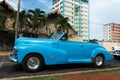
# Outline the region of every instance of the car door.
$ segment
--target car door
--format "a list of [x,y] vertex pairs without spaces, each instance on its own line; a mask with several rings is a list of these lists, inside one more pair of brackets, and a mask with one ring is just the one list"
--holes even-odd
[[81,42],[67,41],[61,41],[63,40],[59,41],[58,46],[59,49],[62,49],[66,51],[68,55],[68,63],[71,63],[82,62],[82,60],[86,59],[88,57],[87,52],[89,51],[85,51],[86,49],[85,50],[86,43]]

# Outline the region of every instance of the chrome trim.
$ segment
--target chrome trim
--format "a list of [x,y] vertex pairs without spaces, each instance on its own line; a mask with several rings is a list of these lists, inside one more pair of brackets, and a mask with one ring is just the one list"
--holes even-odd
[[17,54],[15,53],[9,53],[9,60],[13,62],[18,62],[17,58]]
[[36,57],[32,57],[28,59],[27,64],[27,65],[29,68],[30,69],[34,70],[38,68],[41,63],[39,59]]
[[96,57],[96,61],[95,61],[98,66],[101,66],[103,64],[103,60],[101,56],[97,56],[99,57]]
[[8,58],[11,60],[9,61],[16,62],[17,64],[17,59],[12,58]]

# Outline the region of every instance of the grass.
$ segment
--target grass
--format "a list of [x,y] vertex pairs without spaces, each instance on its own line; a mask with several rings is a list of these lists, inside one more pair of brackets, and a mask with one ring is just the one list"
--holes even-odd
[[117,70],[109,70],[97,71],[84,73],[80,73],[79,75],[87,75],[98,74],[105,73],[109,73],[120,74],[120,69],[115,69]]
[[60,80],[60,77],[54,76],[52,77],[40,77],[32,78],[20,79],[15,79],[18,80]]
[[69,76],[80,75],[80,76],[83,75],[91,75],[98,74],[107,73],[116,74],[120,74],[120,68],[118,69],[112,70],[108,70],[98,71],[88,72],[75,74],[71,74],[67,75],[66,73],[66,75],[54,76],[49,76],[45,77],[47,76],[43,77],[36,77],[30,78],[18,79],[14,79],[17,80],[59,80],[64,79],[64,78]]

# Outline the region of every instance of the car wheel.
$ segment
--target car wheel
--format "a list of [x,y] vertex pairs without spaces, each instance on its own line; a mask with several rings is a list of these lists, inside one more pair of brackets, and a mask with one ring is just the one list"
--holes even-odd
[[102,67],[104,63],[104,56],[102,55],[97,55],[95,58],[94,62],[94,66],[100,68],[98,67]]
[[38,55],[30,54],[32,55],[27,55],[29,56],[25,57],[22,64],[25,71],[30,72],[36,72],[42,69],[44,65],[44,62],[42,57]]
[[114,59],[119,60],[120,60],[120,56],[115,56],[114,54]]

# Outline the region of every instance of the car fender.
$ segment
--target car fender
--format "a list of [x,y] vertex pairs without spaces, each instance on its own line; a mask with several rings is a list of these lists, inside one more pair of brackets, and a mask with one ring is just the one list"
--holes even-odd
[[21,47],[20,51],[21,49],[21,51],[18,52],[22,52],[18,54],[19,58],[18,56],[18,62],[21,63],[22,61],[25,57],[25,56],[30,54],[31,53],[38,53],[43,56],[44,60],[46,65],[61,64],[63,64],[67,63],[67,52],[63,50],[51,47],[42,45],[37,46],[39,45],[33,45],[31,46],[27,46]]
[[92,53],[91,58],[95,58],[98,54],[102,54],[104,56],[105,60],[105,61],[109,61],[112,60],[112,54],[105,49],[103,48],[97,48],[93,50]]

